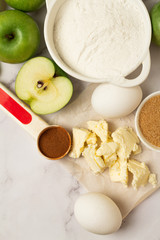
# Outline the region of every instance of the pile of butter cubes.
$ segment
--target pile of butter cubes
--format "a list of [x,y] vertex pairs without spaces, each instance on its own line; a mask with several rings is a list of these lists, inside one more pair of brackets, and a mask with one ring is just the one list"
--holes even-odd
[[139,144],[139,140],[136,134],[132,128],[126,127],[120,127],[112,133],[108,129],[108,124],[105,120],[98,121],[88,121],[87,123],[88,129],[80,128],[73,128],[73,140],[72,147],[71,151],[69,155],[72,158],[78,158],[82,155],[85,159],[90,168],[94,174],[99,174],[103,172],[108,167],[111,181],[116,182],[121,182],[124,186],[128,186],[128,172],[131,172],[133,176],[132,185],[134,189],[137,189],[138,187],[146,185],[148,181],[155,187],[157,183],[156,175],[152,173],[144,162],[140,162],[136,160],[130,159],[131,155],[135,155],[141,153],[141,148]]

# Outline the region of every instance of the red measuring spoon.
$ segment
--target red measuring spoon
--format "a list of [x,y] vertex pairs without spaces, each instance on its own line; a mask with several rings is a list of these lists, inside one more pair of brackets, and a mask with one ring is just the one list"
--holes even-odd
[[[23,103],[11,92],[5,87],[1,84],[0,85],[0,108],[8,113],[15,120],[37,140],[37,145],[39,150],[42,154],[43,155],[49,159],[53,160],[57,160],[64,157],[69,151],[71,146],[71,139],[69,134],[63,127],[55,125],[51,126],[50,126],[38,116],[35,114]],[[44,153],[40,148],[39,143],[41,136],[51,128],[61,129],[65,135],[68,140],[68,146],[66,147],[66,151],[61,155],[54,157],[49,157],[46,155]],[[55,135],[56,144],[62,144],[63,146],[63,142],[57,140]],[[55,149],[60,146],[53,144],[54,148]],[[52,141],[51,143],[51,148],[52,146]]]

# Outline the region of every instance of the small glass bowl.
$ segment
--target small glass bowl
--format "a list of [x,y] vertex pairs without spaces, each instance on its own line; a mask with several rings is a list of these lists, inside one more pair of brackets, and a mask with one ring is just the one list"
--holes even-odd
[[158,147],[152,144],[148,141],[146,139],[143,135],[140,128],[139,123],[139,116],[142,108],[147,101],[153,97],[156,96],[160,95],[160,91],[156,91],[158,92],[155,92],[146,97],[141,103],[138,108],[136,112],[135,119],[135,126],[136,132],[139,138],[145,146],[151,150],[158,152],[160,152],[160,147]]

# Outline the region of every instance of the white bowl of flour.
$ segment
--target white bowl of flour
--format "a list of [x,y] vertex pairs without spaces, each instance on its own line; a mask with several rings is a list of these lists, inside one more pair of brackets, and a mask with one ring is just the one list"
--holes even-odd
[[[54,61],[66,72],[70,75],[80,80],[99,83],[104,82],[110,82],[119,86],[130,87],[141,84],[146,78],[150,70],[150,58],[149,49],[151,38],[151,25],[149,15],[146,8],[141,0],[68,0],[56,0],[48,2],[48,12],[45,21],[44,33],[47,47]],[[137,78],[130,80],[126,79],[126,76],[133,72],[142,63],[142,70]]]

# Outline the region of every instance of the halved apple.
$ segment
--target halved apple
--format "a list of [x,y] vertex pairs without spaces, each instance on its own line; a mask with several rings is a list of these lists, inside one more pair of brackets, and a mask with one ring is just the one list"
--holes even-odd
[[73,91],[73,87],[71,81],[65,76],[67,76],[54,62],[49,59],[45,57],[35,57],[25,63],[20,70],[18,74],[16,79],[15,90],[18,97],[23,100],[28,104],[29,104],[34,113],[41,114],[47,114],[55,112],[59,110],[65,106],[69,101],[72,95]]

